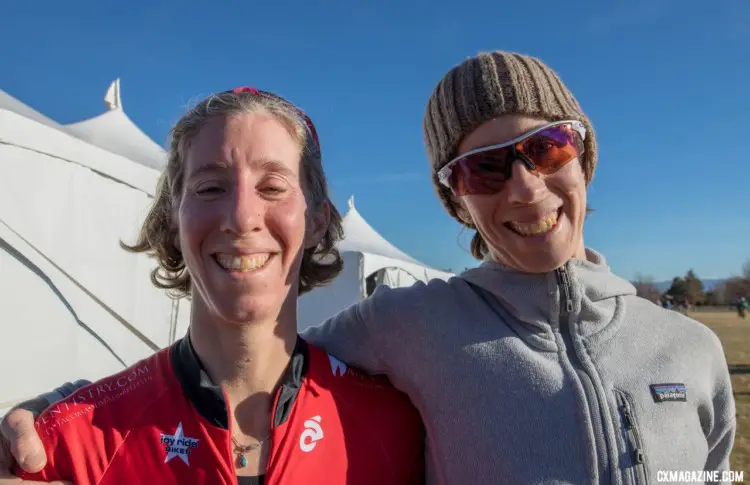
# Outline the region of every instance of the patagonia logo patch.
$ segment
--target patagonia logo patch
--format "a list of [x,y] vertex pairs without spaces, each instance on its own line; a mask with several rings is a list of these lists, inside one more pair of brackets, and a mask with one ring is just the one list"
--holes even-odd
[[656,384],[650,385],[650,388],[654,402],[659,403],[672,401],[685,402],[687,390],[685,385],[681,383],[666,383],[664,384]]

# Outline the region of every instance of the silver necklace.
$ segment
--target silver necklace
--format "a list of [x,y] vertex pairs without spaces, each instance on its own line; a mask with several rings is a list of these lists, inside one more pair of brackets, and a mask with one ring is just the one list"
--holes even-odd
[[268,438],[267,436],[265,439],[249,445],[241,445],[232,435],[232,440],[234,444],[234,451],[238,456],[237,465],[238,469],[247,466],[248,462],[246,456],[246,454],[260,447]]

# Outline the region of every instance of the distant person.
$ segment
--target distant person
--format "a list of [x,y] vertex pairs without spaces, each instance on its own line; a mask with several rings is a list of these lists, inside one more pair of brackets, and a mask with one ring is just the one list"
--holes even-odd
[[747,307],[748,309],[748,300],[743,296],[738,299],[737,305],[737,309],[739,317],[743,319],[745,318]]
[[168,160],[154,202],[132,251],[154,255],[160,265],[151,278],[157,286],[192,298],[189,333],[178,342],[126,370],[81,389],[43,413],[36,424],[49,460],[39,473],[22,473],[25,479],[73,481],[76,485],[125,484],[392,484],[410,485],[423,482],[423,430],[418,411],[383,376],[364,376],[297,335],[297,296],[330,281],[341,271],[342,261],[334,246],[341,236],[341,218],[329,200],[317,136],[311,120],[294,105],[275,95],[248,87],[210,96],[191,109],[174,126]]
[[[342,359],[374,373],[386,373],[420,410],[427,432],[427,484],[564,483],[656,483],[659,470],[727,470],[736,428],[735,407],[727,364],[719,338],[704,325],[638,297],[632,284],[611,272],[602,255],[584,246],[583,228],[587,213],[587,190],[597,163],[596,137],[590,121],[560,78],[537,58],[499,51],[473,56],[451,70],[440,80],[428,101],[423,127],[434,187],[447,212],[460,223],[475,231],[470,252],[483,263],[446,282],[439,280],[398,289],[380,287],[368,298],[304,333],[304,337]],[[36,434],[27,432],[15,442],[33,446]],[[619,137],[637,143],[629,129],[620,129]],[[20,411],[13,422],[30,423]]]

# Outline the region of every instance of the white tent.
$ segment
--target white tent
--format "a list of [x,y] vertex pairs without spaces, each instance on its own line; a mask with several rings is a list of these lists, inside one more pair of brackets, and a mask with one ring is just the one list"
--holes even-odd
[[16,99],[4,91],[0,89],[0,109],[13,112],[26,118],[56,129],[64,131],[62,125],[47,117],[30,107]]
[[[18,401],[35,395],[63,382],[79,378],[95,379],[119,370],[169,344],[186,331],[189,312],[185,303],[176,303],[151,285],[148,274],[155,264],[145,256],[127,253],[119,247],[119,240],[133,241],[140,223],[151,201],[159,172],[143,160],[135,161],[116,153],[112,146],[106,149],[72,135],[68,127],[56,123],[4,92],[0,92],[0,363],[0,413]],[[124,112],[120,111],[120,119],[126,119]]]
[[110,110],[100,115],[80,122],[65,125],[66,130],[78,138],[98,147],[106,150],[157,170],[161,170],[166,164],[166,151],[149,138],[127,115],[123,110],[120,94],[120,80],[116,79],[110,86],[105,96],[105,103]]
[[428,267],[395,247],[370,226],[354,207],[354,200],[352,196],[348,202],[348,210],[343,218],[344,238],[337,246],[344,260],[344,270],[331,284],[316,289],[300,297],[298,304],[299,324],[300,330],[319,324],[331,316],[370,295],[378,285],[393,287],[407,287],[419,281],[425,282],[437,278],[447,281],[453,274]]

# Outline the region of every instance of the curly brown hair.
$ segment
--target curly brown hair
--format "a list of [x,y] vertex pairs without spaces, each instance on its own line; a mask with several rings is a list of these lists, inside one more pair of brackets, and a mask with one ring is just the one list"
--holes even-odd
[[183,115],[170,132],[170,142],[167,164],[158,181],[154,201],[140,229],[135,244],[131,245],[120,243],[125,250],[136,253],[145,253],[157,260],[158,265],[151,273],[151,282],[174,298],[191,296],[191,279],[181,252],[175,245],[178,228],[175,208],[179,206],[184,181],[185,159],[193,139],[211,118],[262,112],[269,113],[281,122],[301,147],[302,184],[311,212],[317,210],[327,201],[330,211],[330,222],[318,245],[305,250],[302,258],[298,289],[300,295],[332,281],[343,269],[343,261],[335,245],[343,236],[341,216],[330,199],[322,162],[320,146],[305,115],[295,106],[282,98],[257,92],[228,92],[209,96]]

